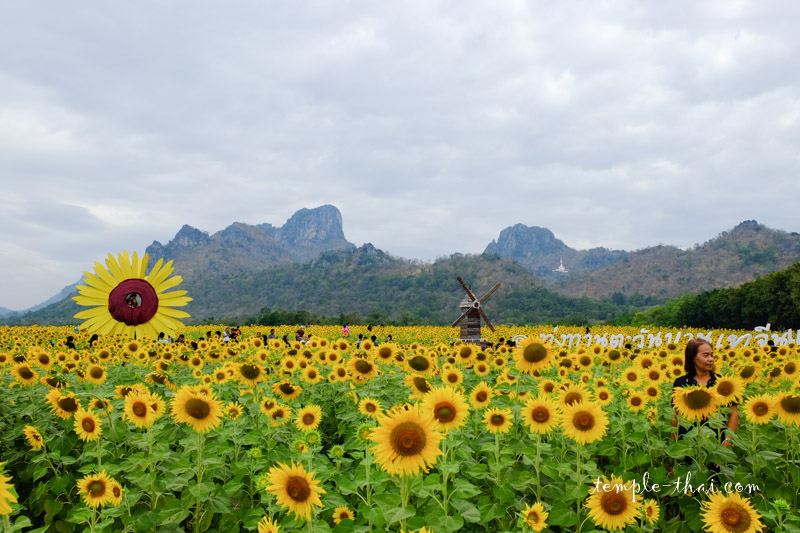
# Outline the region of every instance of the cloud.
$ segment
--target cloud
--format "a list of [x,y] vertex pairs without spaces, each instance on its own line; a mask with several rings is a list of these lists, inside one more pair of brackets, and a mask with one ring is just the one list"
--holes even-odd
[[[546,226],[570,246],[634,249],[660,243],[689,247],[750,218],[773,227],[796,231],[800,91],[795,2],[679,2],[652,4],[621,0],[599,3],[542,1],[367,3],[357,2],[292,4],[248,2],[234,4],[146,2],[106,9],[33,2],[0,5],[0,46],[15,51],[0,58],[0,213],[3,261],[0,275],[21,282],[4,285],[0,306],[23,309],[52,295],[109,252],[143,250],[152,240],[168,241],[185,222],[213,234],[235,221],[281,225],[297,209],[331,203],[342,211],[346,236],[357,245],[367,241],[398,256],[429,259],[455,252],[478,253],[507,226],[517,223]],[[33,276],[45,264],[49,272]]]

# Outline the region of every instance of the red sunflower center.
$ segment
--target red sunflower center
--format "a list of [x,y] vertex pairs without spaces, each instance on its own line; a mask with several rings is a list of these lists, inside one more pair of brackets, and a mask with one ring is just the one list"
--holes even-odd
[[156,315],[159,305],[157,293],[150,283],[142,279],[129,279],[121,282],[109,293],[108,306],[109,312],[114,319],[129,326],[134,326],[147,323]]

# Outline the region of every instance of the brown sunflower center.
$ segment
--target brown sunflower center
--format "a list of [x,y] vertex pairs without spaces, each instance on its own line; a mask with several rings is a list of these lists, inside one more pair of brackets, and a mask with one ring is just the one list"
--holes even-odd
[[72,397],[65,397],[67,398],[62,398],[58,400],[58,404],[60,408],[64,411],[71,413],[76,411],[78,407],[76,400]]
[[30,368],[26,367],[20,367],[18,371],[19,376],[24,380],[29,380],[33,378],[34,376],[33,372]]
[[295,502],[304,502],[308,500],[311,494],[311,488],[308,482],[304,477],[296,476],[290,476],[286,482],[286,492]]
[[800,413],[800,396],[791,396],[787,395],[780,400],[780,404],[783,410],[791,414],[796,414]]
[[416,371],[423,372],[429,369],[431,363],[424,357],[420,356],[416,356],[410,359],[408,363],[411,368]]
[[579,360],[579,364],[582,366],[589,366],[591,363],[591,358],[587,356],[582,356]]
[[188,415],[197,420],[205,420],[210,414],[210,406],[207,402],[200,398],[190,398],[185,404],[185,410]]
[[702,389],[696,389],[685,395],[685,402],[688,408],[692,410],[701,410],[709,406],[712,399],[710,394],[706,391]]
[[291,395],[295,392],[295,388],[289,383],[284,382],[279,386],[279,390],[283,393],[287,395]]
[[88,484],[87,491],[93,496],[99,496],[104,494],[106,490],[106,486],[104,482],[100,480],[93,480]]
[[93,419],[88,417],[81,420],[81,426],[86,433],[90,433],[94,432],[95,428],[95,423]]
[[637,381],[638,377],[638,375],[634,372],[628,372],[625,377],[629,382],[633,382]]
[[538,524],[540,520],[539,515],[535,510],[531,510],[526,517],[526,521],[530,524]]
[[440,402],[435,405],[434,410],[434,415],[437,420],[441,423],[445,423],[450,422],[455,418],[456,414],[456,408],[449,402]]
[[631,397],[630,402],[632,406],[637,407],[641,405],[642,403],[642,398],[638,396],[635,396]]
[[655,370],[651,370],[648,375],[649,379],[653,380],[651,381],[656,381],[660,379],[660,374],[659,372]]
[[368,412],[372,413],[376,411],[377,410],[377,406],[374,403],[368,402],[365,405],[365,410]]
[[37,358],[40,364],[44,365],[45,366],[50,364],[50,357],[46,354],[39,354]]
[[482,403],[486,401],[488,397],[488,393],[485,391],[481,390],[475,395],[475,399],[480,403]]
[[578,411],[573,415],[572,422],[574,427],[580,431],[588,431],[592,429],[595,425],[595,418],[590,412],[586,411]]
[[555,384],[551,382],[547,382],[543,387],[545,392],[548,393],[548,394],[553,392],[555,388]]
[[413,456],[419,454],[425,449],[426,443],[426,435],[424,429],[416,423],[412,422],[404,422],[397,425],[391,433],[390,438],[391,448],[398,454],[405,457]]
[[250,364],[243,364],[240,369],[241,374],[244,378],[249,380],[253,380],[258,378],[261,372],[260,367]]
[[549,420],[551,415],[549,409],[543,406],[538,406],[533,409],[531,413],[532,419],[538,423],[543,423]]
[[752,412],[758,416],[762,416],[766,415],[769,411],[769,406],[764,402],[756,402],[752,407]]
[[567,405],[571,405],[576,402],[582,401],[583,397],[579,392],[574,392],[574,391],[566,394],[564,398],[564,403]]
[[489,420],[490,424],[497,427],[502,426],[505,422],[506,419],[504,415],[497,413],[491,416]]
[[750,365],[746,367],[740,372],[740,377],[747,379],[753,376],[755,372],[755,367],[751,365]]
[[734,391],[734,386],[732,382],[728,381],[723,381],[717,385],[717,392],[723,396],[727,396],[731,395]]
[[131,410],[135,416],[141,418],[146,417],[148,411],[148,407],[146,403],[142,401],[137,401],[132,403]]
[[601,507],[606,514],[615,516],[621,514],[627,507],[627,500],[624,491],[616,491],[612,492],[606,492],[601,499]]
[[303,415],[302,419],[302,423],[307,426],[309,426],[313,424],[316,420],[316,418],[314,414],[310,413],[307,413]]
[[368,374],[372,371],[373,367],[371,363],[362,359],[357,361],[354,366],[357,372],[361,374]]
[[600,391],[598,394],[598,398],[603,401],[607,400],[609,397],[609,395],[607,391]]
[[525,347],[522,354],[525,361],[529,363],[537,363],[543,361],[547,356],[547,350],[545,346],[539,343],[532,343]]
[[608,359],[612,361],[615,361],[621,358],[621,353],[617,350],[612,350],[608,352]]
[[463,359],[468,359],[472,356],[473,350],[469,347],[462,347],[459,352],[459,356]]
[[446,376],[446,380],[450,383],[458,383],[459,379],[458,375],[455,373],[450,373]]
[[99,366],[95,366],[90,369],[89,374],[92,378],[97,379],[101,378],[104,374],[104,370],[100,367]]
[[382,359],[387,359],[391,358],[392,354],[392,352],[391,348],[385,347],[381,347],[378,351],[378,356]]
[[413,380],[414,387],[421,392],[426,393],[431,389],[426,379],[421,377],[415,377]]
[[720,518],[725,527],[728,531],[737,532],[737,533],[749,530],[751,523],[751,519],[748,510],[737,504],[729,501],[720,512]]

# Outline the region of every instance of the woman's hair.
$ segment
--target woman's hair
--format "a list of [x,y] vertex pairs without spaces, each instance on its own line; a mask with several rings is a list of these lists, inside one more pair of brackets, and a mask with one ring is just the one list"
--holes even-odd
[[687,342],[685,350],[685,357],[684,368],[687,375],[695,375],[696,371],[694,361],[700,346],[704,344],[711,346],[711,343],[707,340],[703,338],[695,338]]

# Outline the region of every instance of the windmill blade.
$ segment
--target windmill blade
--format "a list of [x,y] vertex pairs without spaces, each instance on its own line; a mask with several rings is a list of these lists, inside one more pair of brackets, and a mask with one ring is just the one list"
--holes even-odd
[[480,314],[483,318],[486,323],[486,324],[490,329],[493,333],[495,331],[493,326],[484,312],[481,308],[477,308]]
[[472,301],[477,301],[477,299],[463,281],[460,275],[457,279],[471,300]]
[[479,301],[482,303],[502,285],[498,282],[494,287],[487,292]]
[[454,327],[472,311],[473,309],[474,308],[470,307],[450,326]]

